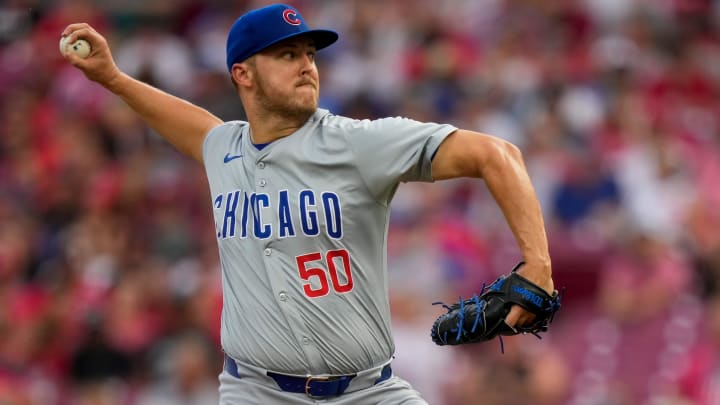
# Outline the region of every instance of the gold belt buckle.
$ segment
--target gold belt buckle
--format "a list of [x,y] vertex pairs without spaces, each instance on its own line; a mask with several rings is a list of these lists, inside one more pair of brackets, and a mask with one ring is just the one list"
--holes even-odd
[[305,395],[311,399],[322,399],[328,396],[330,395],[315,396],[310,393],[310,385],[313,380],[318,381],[330,381],[338,377],[320,376],[308,376],[306,380],[305,387]]

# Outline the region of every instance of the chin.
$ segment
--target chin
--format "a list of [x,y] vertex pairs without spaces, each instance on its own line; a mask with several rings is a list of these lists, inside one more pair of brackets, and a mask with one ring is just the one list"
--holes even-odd
[[311,106],[306,106],[301,112],[308,116],[306,117],[308,118],[314,114],[317,110],[318,107],[317,104],[315,104]]
[[308,112],[311,114],[315,112],[317,110],[318,106],[318,102],[317,98],[313,98],[312,100],[309,100],[298,104],[296,107],[298,111],[303,111]]
[[318,103],[303,103],[301,104],[296,104],[285,109],[284,115],[288,117],[293,117],[300,121],[304,121],[314,114],[318,107]]

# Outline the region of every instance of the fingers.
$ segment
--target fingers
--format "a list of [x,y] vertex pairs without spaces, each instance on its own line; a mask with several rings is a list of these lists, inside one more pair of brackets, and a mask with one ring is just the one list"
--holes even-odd
[[506,324],[511,327],[521,326],[526,325],[530,323],[535,319],[535,315],[527,311],[523,308],[517,305],[514,305],[508,314],[505,319]]
[[68,25],[61,33],[61,36],[67,36],[67,42],[71,44],[78,39],[82,39],[88,41],[91,49],[90,54],[83,58],[72,52],[63,52],[65,59],[71,64],[82,71],[88,79],[99,83],[102,85],[107,85],[120,73],[113,59],[107,40],[91,26],[86,23],[76,23]]
[[[62,32],[60,37],[67,37],[66,43],[71,44],[79,39],[84,39],[90,44],[91,50],[91,55],[96,54],[104,45],[104,39],[93,27],[86,23],[75,23],[67,26]],[[63,52],[64,56],[75,65],[82,59],[77,57],[71,53],[67,52]]]
[[518,323],[522,314],[520,310],[523,308],[517,306],[513,306],[508,314],[505,319],[506,324],[507,324],[512,327],[515,327]]
[[87,34],[91,32],[97,33],[92,26],[86,23],[76,23],[68,25],[62,32],[60,36],[71,36],[72,40],[81,38],[86,39],[82,34]]

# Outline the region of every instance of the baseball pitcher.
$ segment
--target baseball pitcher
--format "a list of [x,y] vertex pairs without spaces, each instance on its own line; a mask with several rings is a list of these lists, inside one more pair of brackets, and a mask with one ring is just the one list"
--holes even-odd
[[[315,54],[338,40],[336,31],[310,29],[297,9],[278,3],[245,13],[230,28],[227,39],[227,68],[248,120],[224,122],[204,109],[129,77],[117,68],[105,38],[86,23],[70,24],[62,33],[70,45],[84,39],[92,49],[87,56],[66,51],[65,59],[123,100],[150,126],[181,152],[203,164],[209,182],[216,229],[207,231],[217,239],[221,262],[223,286],[222,340],[225,362],[220,378],[220,404],[311,404],[320,401],[336,404],[426,404],[412,386],[391,372],[394,347],[390,325],[386,246],[391,200],[400,182],[472,177],[483,179],[503,213],[522,253],[524,265],[515,271],[536,295],[555,296],[542,214],[518,148],[495,137],[442,124],[418,122],[404,117],[357,121],[318,108],[320,83]],[[494,315],[507,335],[539,322],[544,315],[525,304],[521,293]],[[463,318],[459,324],[438,328],[438,344],[460,342],[471,331],[463,326]]]

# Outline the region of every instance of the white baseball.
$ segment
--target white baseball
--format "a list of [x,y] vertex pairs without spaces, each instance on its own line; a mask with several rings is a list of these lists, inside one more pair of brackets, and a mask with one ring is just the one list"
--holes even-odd
[[80,57],[85,58],[89,55],[91,51],[91,47],[88,41],[83,39],[79,39],[72,43],[73,44],[68,44],[68,36],[63,36],[60,40],[59,47],[61,54],[65,55],[69,51],[74,53]]

